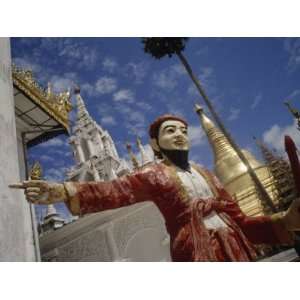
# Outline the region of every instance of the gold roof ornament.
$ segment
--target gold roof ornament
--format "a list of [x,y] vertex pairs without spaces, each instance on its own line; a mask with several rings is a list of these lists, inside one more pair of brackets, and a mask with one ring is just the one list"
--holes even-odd
[[64,92],[58,93],[53,92],[50,84],[48,84],[48,88],[46,90],[41,87],[36,81],[31,70],[24,70],[12,64],[12,72],[13,84],[20,90],[28,97],[38,105],[66,129],[69,130],[69,120],[68,115],[72,108],[70,97],[70,90]]
[[42,167],[41,166],[39,162],[37,161],[36,161],[31,168],[29,177],[30,177],[31,180],[41,180],[43,175]]

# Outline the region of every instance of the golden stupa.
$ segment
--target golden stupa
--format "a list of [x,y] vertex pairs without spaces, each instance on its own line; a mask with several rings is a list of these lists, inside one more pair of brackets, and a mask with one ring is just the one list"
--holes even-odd
[[[244,163],[241,161],[236,152],[229,143],[227,139],[209,118],[204,113],[203,108],[196,110],[199,115],[201,124],[207,136],[214,153],[214,169],[215,173],[227,190],[236,200],[244,213],[250,216],[256,216],[268,214],[270,211],[268,207],[260,196],[250,176]],[[279,207],[278,202],[279,201],[276,183],[272,174],[268,166],[258,161],[249,151],[242,149],[241,151],[243,152],[267,192],[270,196],[275,207]]]

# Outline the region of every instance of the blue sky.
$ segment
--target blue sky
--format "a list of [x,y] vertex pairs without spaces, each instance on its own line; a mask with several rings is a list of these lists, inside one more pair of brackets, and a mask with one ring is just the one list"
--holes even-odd
[[[133,142],[136,132],[141,137],[143,144],[148,144],[147,128],[154,118],[161,114],[168,113],[180,114],[187,119],[192,142],[191,151],[191,159],[211,169],[213,165],[213,157],[205,136],[200,128],[197,116],[193,110],[193,103],[203,103],[177,57],[156,60],[143,52],[143,48],[139,38],[12,38],[12,56],[15,63],[19,66],[32,69],[40,84],[46,86],[50,81],[57,92],[64,90],[76,83],[81,87],[81,94],[91,115],[101,126],[109,131],[122,158],[126,156],[125,141]],[[263,140],[271,147],[283,153],[283,134],[291,134],[300,148],[300,137],[292,117],[283,103],[286,99],[290,99],[292,104],[300,109],[300,39],[294,38],[190,38],[184,53],[195,73],[203,83],[207,93],[212,100],[224,123],[240,146],[249,150],[259,159],[259,153],[252,138],[254,135]],[[29,153],[31,161],[38,159],[43,164],[45,179],[63,181],[65,171],[74,164],[71,150],[65,137],[59,137],[44,144],[32,148]],[[67,213],[60,204],[61,212]],[[75,121],[73,112],[70,120]]]

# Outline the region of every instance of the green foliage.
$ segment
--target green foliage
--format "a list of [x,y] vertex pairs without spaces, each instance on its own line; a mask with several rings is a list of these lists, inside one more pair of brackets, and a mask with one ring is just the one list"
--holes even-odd
[[150,37],[152,38],[142,38],[142,42],[144,45],[144,50],[145,52],[150,54],[154,57],[158,59],[159,59],[167,55],[170,57],[174,54],[178,53],[184,50],[186,42],[187,42],[188,38],[179,38],[181,37],[173,38],[166,37],[162,38],[156,38]]

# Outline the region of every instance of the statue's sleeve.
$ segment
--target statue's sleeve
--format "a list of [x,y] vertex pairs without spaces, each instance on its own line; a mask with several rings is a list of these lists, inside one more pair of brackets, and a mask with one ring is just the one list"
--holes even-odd
[[143,170],[120,178],[115,180],[104,182],[65,182],[64,184],[68,197],[66,204],[73,215],[83,215],[89,213],[97,212],[121,207],[136,203],[141,201],[145,201],[150,190],[149,181],[152,171]]
[[268,216],[263,216],[251,217],[244,214],[237,203],[225,189],[222,185],[214,175],[212,175],[213,181],[218,191],[219,197],[219,201],[222,211],[229,215],[231,219],[235,221],[249,240],[254,244],[285,244],[290,245],[294,243],[294,234],[286,229],[281,217],[280,213],[274,215]]

